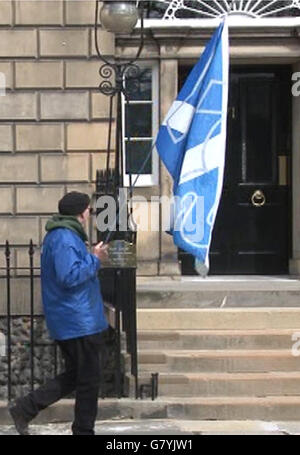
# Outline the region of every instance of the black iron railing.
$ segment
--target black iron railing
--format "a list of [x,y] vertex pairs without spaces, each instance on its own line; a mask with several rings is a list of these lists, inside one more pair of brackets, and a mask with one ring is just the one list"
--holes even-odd
[[[113,308],[114,313],[116,336],[116,368],[121,370],[121,330],[125,334],[126,342],[126,351],[130,358],[131,370],[131,374],[134,378],[135,396],[137,399],[139,395],[138,386],[138,367],[137,344],[136,294],[136,256],[135,252],[136,238],[136,232],[129,229],[125,232],[119,231],[117,226],[115,231],[108,230],[103,232],[97,229],[97,240],[106,242],[112,245],[114,241],[126,243],[129,253],[130,260],[124,260],[121,265],[111,260],[101,269],[99,274],[101,285],[101,289],[104,300]],[[115,184],[116,176],[116,172],[108,169],[104,171],[97,171],[96,182],[96,200],[102,196],[110,196],[117,202],[118,212],[116,215],[116,223],[118,227],[118,217],[120,208]],[[122,390],[121,377],[116,375],[116,391],[118,396],[121,396]],[[96,215],[101,214],[101,209],[97,208]],[[125,257],[121,251],[121,259]]]
[[[30,389],[33,390],[34,386],[34,360],[35,348],[34,325],[36,318],[41,318],[41,315],[34,315],[34,272],[37,268],[33,266],[34,256],[34,246],[31,239],[29,246],[28,254],[29,256],[29,267],[16,267],[11,265],[11,258],[12,248],[7,240],[6,243],[5,250],[6,266],[0,268],[1,270],[5,270],[6,284],[6,306],[7,310],[6,321],[6,346],[7,368],[7,396],[9,401],[12,397],[12,362],[13,348],[12,323],[18,318],[29,318],[30,322],[30,326],[28,336],[28,343],[24,343],[25,350],[29,345],[30,353],[29,359],[30,379]],[[17,271],[20,273],[25,272],[29,272],[30,292],[30,307],[29,314],[16,314],[12,315],[11,287],[12,275]],[[21,344],[20,339],[16,344]],[[57,362],[56,356],[53,362]]]
[[[6,355],[0,358],[0,365],[5,365],[6,391],[6,396],[9,401],[20,392],[25,393],[44,382],[50,375],[56,375],[63,365],[56,343],[48,337],[44,319],[38,300],[36,289],[40,274],[40,268],[34,266],[34,258],[37,253],[35,245],[30,241],[28,252],[28,267],[15,267],[12,263],[12,252],[17,248],[7,241],[4,250],[6,265],[0,268],[2,275],[0,280],[3,284],[3,293],[6,301],[6,314],[0,315],[0,329],[6,337]],[[131,373],[135,381],[135,397],[139,398],[138,383],[137,336],[136,315],[136,280],[135,269],[103,269],[100,273],[100,279],[103,289],[103,294],[107,297],[114,316],[113,328],[109,329],[105,347],[107,364],[102,365],[103,373],[100,396],[103,398],[115,396],[119,397],[124,396],[124,378],[125,370],[122,353],[122,336],[126,342],[126,349],[131,361]],[[15,302],[12,301],[12,289],[19,275],[29,283],[29,304],[25,314],[14,310]],[[47,359],[42,358],[47,348]],[[3,392],[4,387],[3,380],[0,388]],[[17,379],[23,374],[23,379]],[[0,398],[5,398],[2,393]]]

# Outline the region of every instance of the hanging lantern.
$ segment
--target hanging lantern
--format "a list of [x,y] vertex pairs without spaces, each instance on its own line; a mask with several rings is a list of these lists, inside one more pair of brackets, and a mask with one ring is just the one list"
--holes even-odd
[[102,7],[100,11],[100,20],[102,25],[104,29],[110,32],[123,34],[127,34],[131,33],[135,26],[138,20],[138,11],[136,6],[136,2],[125,0],[121,1],[117,0],[111,0],[109,1],[104,1]]

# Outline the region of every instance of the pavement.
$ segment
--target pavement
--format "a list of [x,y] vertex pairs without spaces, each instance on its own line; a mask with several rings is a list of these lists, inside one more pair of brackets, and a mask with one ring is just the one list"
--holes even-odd
[[[150,420],[125,420],[97,421],[95,428],[96,435],[120,436],[131,435],[300,435],[300,421],[269,422],[265,421],[197,421],[161,419]],[[31,435],[71,435],[70,423],[51,423],[53,424],[33,425],[30,426]],[[17,435],[15,428],[11,425],[0,425],[0,435]]]

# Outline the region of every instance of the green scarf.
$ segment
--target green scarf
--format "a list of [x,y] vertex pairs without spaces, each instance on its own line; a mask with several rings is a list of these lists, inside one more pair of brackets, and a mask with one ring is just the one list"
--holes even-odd
[[78,234],[81,239],[85,242],[89,240],[86,233],[82,225],[79,221],[76,216],[71,216],[56,214],[47,222],[45,227],[46,231],[50,231],[57,228],[66,228],[71,230],[77,234]]

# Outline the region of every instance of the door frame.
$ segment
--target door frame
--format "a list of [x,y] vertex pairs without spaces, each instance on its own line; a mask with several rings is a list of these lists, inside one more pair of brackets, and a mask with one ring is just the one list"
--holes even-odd
[[[300,165],[300,136],[298,132],[300,125],[300,96],[293,96],[291,93],[292,105],[292,145],[291,168],[291,176],[292,188],[291,193],[292,203],[291,201],[292,209],[291,208],[292,216],[292,252],[289,267],[290,275],[300,276],[300,179],[299,175]],[[298,72],[300,73],[300,59],[297,62],[293,64],[292,69],[293,73]]]

